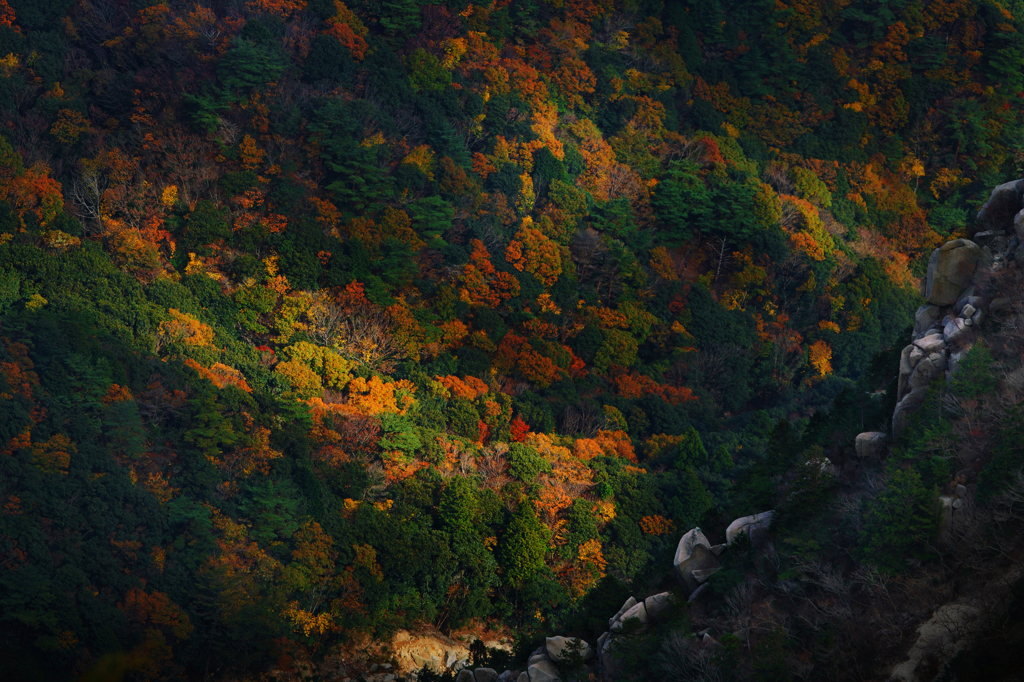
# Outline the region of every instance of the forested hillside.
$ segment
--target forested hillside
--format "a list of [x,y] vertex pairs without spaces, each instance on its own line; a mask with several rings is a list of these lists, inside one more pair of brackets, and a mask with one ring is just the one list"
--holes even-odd
[[[483,4],[410,0],[0,0],[0,677],[17,680],[238,678],[391,637],[397,629],[493,628],[519,640],[519,655],[559,628],[595,634],[635,586],[660,580],[683,532],[770,508],[782,472],[848,448],[857,430],[886,430],[896,398],[894,376],[932,248],[975,231],[974,216],[992,186],[1023,174],[1024,3],[983,0],[499,0]],[[893,574],[904,566],[881,541],[866,558]]]

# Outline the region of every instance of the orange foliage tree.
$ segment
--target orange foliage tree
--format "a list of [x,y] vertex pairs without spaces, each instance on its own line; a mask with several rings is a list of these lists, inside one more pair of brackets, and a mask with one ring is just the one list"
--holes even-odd
[[491,261],[489,252],[479,239],[472,239],[471,246],[470,262],[464,266],[461,279],[460,297],[465,303],[490,307],[496,307],[505,301],[519,294],[519,283],[511,274],[497,271]]
[[547,288],[554,285],[562,271],[561,255],[557,244],[546,236],[539,230],[531,228],[528,221],[524,221],[523,225],[510,242],[506,249],[505,258],[516,270],[529,272],[538,278]]

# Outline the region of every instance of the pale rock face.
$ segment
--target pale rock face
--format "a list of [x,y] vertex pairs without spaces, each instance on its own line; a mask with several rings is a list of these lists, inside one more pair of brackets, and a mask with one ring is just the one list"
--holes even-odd
[[677,566],[691,557],[693,549],[696,545],[703,545],[710,550],[711,545],[699,527],[697,527],[684,534],[678,545],[674,560],[674,565]]
[[605,675],[605,679],[614,679],[620,674],[620,665],[618,660],[607,646],[601,653],[600,659]]
[[701,646],[706,649],[708,648],[712,648],[721,646],[720,643],[711,636],[710,633],[705,632],[702,638],[701,642]]
[[701,583],[693,578],[693,572],[697,570],[704,570],[716,568],[720,565],[719,559],[711,550],[710,543],[699,528],[695,528],[683,535],[678,545],[674,561],[677,578],[692,591]]
[[637,619],[642,623],[648,623],[648,616],[644,602],[640,602],[628,610],[621,616],[620,621],[625,622],[631,619]]
[[611,632],[616,632],[620,631],[626,622],[630,620],[635,619],[644,624],[648,623],[648,617],[645,606],[643,602],[639,602],[624,613],[620,617],[611,627]]
[[943,334],[947,343],[952,343],[963,334],[967,326],[962,318],[957,317],[947,323],[943,330]]
[[958,313],[965,305],[969,303],[977,307],[981,300],[977,293],[976,288],[972,285],[965,289],[961,294],[954,306],[954,310]]
[[550,659],[557,662],[562,661],[564,656],[568,656],[574,647],[578,647],[578,653],[582,656],[583,660],[589,660],[593,655],[593,651],[590,646],[586,641],[575,638],[569,638],[558,636],[546,638],[545,648]]
[[918,360],[920,357],[920,349],[913,345],[909,345],[904,348],[901,354],[900,365],[900,375],[909,375],[912,371],[914,366],[911,362],[911,355],[916,349],[918,352]]
[[670,605],[670,595],[667,591],[659,594],[653,595],[646,598],[644,602],[646,612],[649,618],[654,619],[667,610]]
[[930,259],[924,293],[927,301],[932,304],[942,306],[955,304],[961,293],[971,282],[981,256],[981,249],[974,242],[964,239],[957,239],[947,243],[933,252]]
[[756,531],[767,528],[771,522],[773,511],[768,511],[750,516],[738,518],[729,525],[726,531],[727,544],[732,545],[736,538],[743,533],[750,534]]
[[497,640],[485,640],[484,645],[489,649],[496,649],[506,651],[512,653],[512,648],[511,644]]
[[946,357],[944,353],[935,353],[919,363],[910,379],[910,385],[912,389],[922,387],[926,387],[934,380],[939,377],[946,368]]
[[940,351],[945,349],[946,344],[941,331],[937,331],[914,341],[912,345],[918,349],[925,355]]
[[446,668],[452,668],[457,661],[465,659],[470,655],[467,648],[437,635],[414,636],[406,631],[398,631],[392,641],[392,646],[397,664],[396,668],[398,672],[403,674],[426,667],[439,672]]
[[560,674],[556,666],[551,661],[545,660],[530,665],[528,669],[528,678],[529,682],[561,682]]
[[863,458],[880,458],[885,455],[887,446],[887,434],[880,432],[865,432],[857,435],[855,441],[855,448],[857,456]]
[[927,387],[924,386],[915,388],[905,395],[896,406],[893,417],[893,433],[894,437],[898,437],[905,429],[909,423],[909,413],[916,408],[923,404],[927,394]]
[[940,307],[933,305],[924,305],[919,308],[915,315],[915,323],[914,330],[915,334],[925,331],[938,321],[940,314]]
[[947,360],[948,367],[949,381],[951,381],[953,376],[959,371],[960,363],[967,354],[971,347],[967,347],[956,352],[950,354]]
[[721,564],[719,557],[709,548],[702,544],[694,546],[693,551],[689,559],[677,567],[677,576],[690,591],[695,590],[707,578],[704,572],[717,570]]

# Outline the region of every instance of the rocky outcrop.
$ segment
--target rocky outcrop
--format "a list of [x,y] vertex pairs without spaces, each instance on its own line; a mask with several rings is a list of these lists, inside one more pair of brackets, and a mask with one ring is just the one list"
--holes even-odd
[[980,247],[972,241],[964,239],[958,239],[949,242],[934,250],[930,258],[924,290],[924,297],[931,304],[940,306],[951,305],[956,302],[961,293],[971,282],[982,254]]
[[[1016,180],[996,187],[978,215],[975,241],[960,239],[950,241],[932,253],[926,277],[922,284],[922,294],[928,302],[916,312],[912,339],[901,355],[896,407],[893,416],[892,434],[896,438],[905,430],[911,413],[924,402],[930,384],[943,376],[949,381],[957,370],[959,362],[969,349],[976,329],[982,325],[987,315],[999,313],[1009,307],[1010,299],[998,297],[991,298],[981,291],[982,275],[1002,269],[1015,260],[1018,268],[1024,261],[1024,211],[1022,207],[1023,180]],[[859,435],[857,443],[858,456],[866,445]]]
[[[690,592],[689,601],[693,601],[707,586],[706,580],[720,568],[719,555],[727,550],[728,544],[744,533],[750,534],[757,545],[767,536],[773,512],[769,511],[737,519],[727,530],[727,544],[712,545],[700,528],[693,528],[681,537],[674,558],[674,571]],[[617,679],[622,675],[621,648],[632,641],[624,636],[623,631],[645,630],[653,624],[664,622],[673,611],[673,595],[669,592],[663,592],[638,600],[631,595],[609,620],[609,629],[599,637],[592,651],[596,652],[597,673],[604,676],[599,679]],[[549,637],[544,646],[533,653],[528,662],[528,671],[519,676],[517,682],[532,682],[555,679],[550,676],[557,673],[556,662],[561,661],[572,643],[577,641],[584,652],[584,661],[590,658],[590,647],[585,641],[562,637]],[[712,638],[705,636],[703,640],[697,640],[696,647],[721,646]]]
[[459,672],[455,679],[455,682],[495,682],[500,679],[498,674],[494,669],[488,668],[478,668],[474,670],[466,668]]
[[421,635],[414,635],[406,631],[399,631],[392,640],[391,647],[399,673],[405,674],[425,667],[433,671],[438,672],[459,667],[460,662],[468,660],[470,656],[469,649],[439,634]]
[[732,545],[740,535],[747,534],[753,543],[758,544],[761,535],[765,533],[770,525],[774,511],[768,511],[750,516],[738,518],[729,525],[726,530],[726,537],[727,545]]
[[621,630],[625,624],[632,620],[635,620],[642,624],[648,623],[648,616],[644,602],[640,602],[635,604],[620,615],[610,626],[611,632],[617,632]]
[[556,666],[550,660],[542,659],[528,666],[527,673],[529,682],[561,682],[560,672]]
[[[1018,179],[998,186],[992,190],[989,198],[978,212],[975,227],[976,232],[1005,230],[1008,225],[1013,225],[1015,216],[1022,210],[1022,196],[1024,196],[1024,179]],[[1023,242],[1024,237],[1019,237]]]
[[[606,676],[615,677],[619,665],[617,660],[615,647],[616,637],[631,620],[642,628],[646,628],[650,624],[656,622],[668,613],[672,604],[672,596],[668,591],[659,594],[651,595],[639,602],[631,595],[613,617],[609,619],[609,631],[604,633],[598,638],[596,649],[600,665]],[[699,535],[703,539],[703,532]]]
[[667,611],[670,605],[670,594],[665,592],[648,597],[644,600],[645,610],[648,616],[653,619],[657,619]]
[[721,563],[716,553],[712,551],[712,547],[700,528],[695,528],[683,535],[678,545],[674,560],[674,567],[677,578],[692,592],[712,574],[720,568]]
[[570,638],[558,636],[546,638],[545,648],[549,658],[556,662],[560,662],[570,657],[579,656],[581,660],[587,661],[593,657],[593,651],[590,646],[586,641],[576,638]]
[[855,441],[855,450],[858,457],[863,458],[882,458],[886,454],[887,448],[887,434],[882,432],[865,432],[857,435]]

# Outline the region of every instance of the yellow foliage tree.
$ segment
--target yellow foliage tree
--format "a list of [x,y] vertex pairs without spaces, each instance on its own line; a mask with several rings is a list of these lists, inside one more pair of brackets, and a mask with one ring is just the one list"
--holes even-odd
[[820,376],[826,376],[832,372],[831,360],[832,354],[832,350],[828,343],[822,340],[812,342],[809,347],[809,352],[808,361],[816,370]]
[[203,347],[210,346],[214,338],[214,332],[211,327],[199,321],[196,317],[173,308],[168,311],[172,319],[161,322],[158,328],[158,348],[170,343],[183,343],[188,346]]

